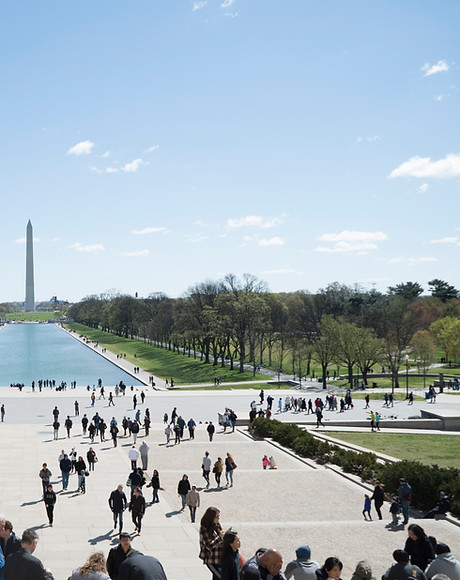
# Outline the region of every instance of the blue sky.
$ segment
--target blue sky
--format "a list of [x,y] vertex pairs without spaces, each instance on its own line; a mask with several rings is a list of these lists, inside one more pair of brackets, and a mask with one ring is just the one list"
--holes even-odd
[[54,295],[72,301],[111,290],[143,296],[160,291],[177,297],[196,282],[249,272],[266,281],[272,291],[316,290],[334,281],[382,290],[401,281],[418,281],[426,288],[430,279],[439,277],[460,288],[458,260],[460,246],[459,39],[460,4],[456,2],[401,1],[217,0],[106,0],[71,2],[36,0],[4,3],[0,25],[1,98],[0,129],[0,188],[3,204],[0,232],[0,302],[25,299],[25,228],[29,218],[34,226],[36,300],[45,300]]

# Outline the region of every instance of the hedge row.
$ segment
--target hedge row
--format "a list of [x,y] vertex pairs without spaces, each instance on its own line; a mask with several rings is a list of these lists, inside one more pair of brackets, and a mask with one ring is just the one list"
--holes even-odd
[[346,472],[354,474],[369,483],[378,479],[384,484],[387,493],[397,495],[400,477],[405,477],[412,487],[412,506],[424,512],[430,509],[436,504],[441,489],[450,495],[454,494],[455,498],[451,508],[453,514],[460,516],[460,470],[453,468],[443,468],[436,465],[427,466],[415,461],[403,461],[396,463],[378,462],[376,454],[368,452],[357,452],[340,447],[318,439],[297,425],[282,423],[278,421],[261,418],[256,418],[251,425],[252,433],[261,438],[268,437],[289,448],[299,455],[316,461],[321,464],[330,463],[338,465]]

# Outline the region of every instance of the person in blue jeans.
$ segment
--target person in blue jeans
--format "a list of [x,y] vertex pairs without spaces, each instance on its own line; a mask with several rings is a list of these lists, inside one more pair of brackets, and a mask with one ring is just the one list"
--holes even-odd
[[225,460],[225,474],[226,478],[227,486],[229,486],[229,480],[230,482],[230,487],[233,487],[233,472],[236,466],[233,456],[229,453],[227,453],[227,456]]
[[114,529],[116,529],[118,522],[120,534],[122,532],[123,526],[123,512],[127,507],[128,504],[126,496],[123,490],[122,484],[118,485],[116,490],[112,491],[108,501],[111,510],[113,514],[114,524]]
[[68,486],[69,476],[72,469],[72,463],[67,454],[64,454],[64,458],[60,461],[60,466],[62,478],[62,482],[63,490],[67,490]]

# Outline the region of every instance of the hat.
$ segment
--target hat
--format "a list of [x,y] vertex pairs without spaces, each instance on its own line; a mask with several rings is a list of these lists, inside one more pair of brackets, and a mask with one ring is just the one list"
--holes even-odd
[[311,557],[311,550],[309,546],[307,545],[302,545],[297,548],[295,552],[298,559],[310,559]]
[[367,560],[363,560],[358,563],[354,572],[352,576],[352,580],[375,580],[372,574],[371,566]]

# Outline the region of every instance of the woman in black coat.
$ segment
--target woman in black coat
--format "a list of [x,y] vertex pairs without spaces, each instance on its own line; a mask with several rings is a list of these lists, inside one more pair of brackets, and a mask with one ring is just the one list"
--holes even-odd
[[382,520],[381,508],[384,502],[384,496],[385,492],[380,482],[377,480],[374,490],[373,494],[370,499],[374,501],[374,506],[376,511],[378,515],[379,520]]
[[424,531],[422,527],[416,524],[410,524],[408,527],[408,533],[409,537],[407,538],[404,550],[409,554],[411,564],[418,566],[421,570],[425,570],[428,565],[435,557],[433,544]]
[[182,504],[182,508],[180,509],[184,510],[186,505],[186,499],[187,493],[191,490],[191,486],[187,476],[185,473],[180,481],[179,481],[177,490],[178,494],[181,496]]

